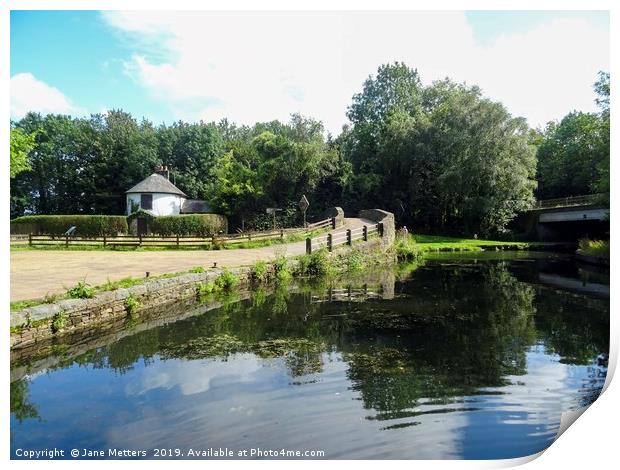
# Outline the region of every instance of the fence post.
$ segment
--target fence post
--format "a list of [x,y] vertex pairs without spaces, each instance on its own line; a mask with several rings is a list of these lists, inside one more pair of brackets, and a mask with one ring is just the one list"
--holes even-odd
[[32,233],[29,233],[28,237],[29,241],[29,246],[32,246]]
[[347,229],[346,233],[347,245],[351,246],[352,244],[352,236],[351,229]]
[[178,249],[180,245],[179,236],[178,234],[176,237],[176,243]]
[[327,247],[329,252],[333,251],[332,250],[332,235],[333,234],[329,233],[327,235]]
[[306,254],[308,254],[308,255],[312,253],[312,241],[310,237],[307,237],[306,240]]
[[284,231],[282,228],[280,231],[280,238],[283,239],[284,237]]
[[106,236],[104,233],[103,238],[103,244],[105,248],[107,245]]
[[142,246],[142,234],[138,234],[139,242],[139,246]]
[[65,238],[66,247],[70,246],[69,245],[69,235],[66,235]]
[[382,237],[383,237],[384,233],[384,226],[382,222],[381,222],[379,223],[378,224],[378,228],[379,236]]
[[367,225],[364,225],[363,228],[363,239],[364,241],[368,241],[368,229]]
[[337,228],[336,225],[336,218],[334,217],[331,218],[332,229],[336,229]]

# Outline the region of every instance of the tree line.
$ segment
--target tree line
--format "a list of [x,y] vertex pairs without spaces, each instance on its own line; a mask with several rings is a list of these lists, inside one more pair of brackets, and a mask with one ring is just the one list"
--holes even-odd
[[84,117],[30,113],[11,125],[11,217],[27,214],[122,214],[125,209],[124,191],[151,173],[161,163],[172,169],[171,180],[191,198],[208,200],[216,211],[230,217],[232,225],[260,226],[269,222],[264,210],[269,206],[283,209],[279,217],[284,225],[300,223],[296,202],[305,193],[312,203],[308,214],[318,216],[327,206],[340,205],[349,213],[364,208],[378,207],[394,212],[399,222],[420,231],[487,235],[501,233],[516,214],[530,207],[536,197],[552,197],[609,191],[609,75],[601,73],[596,85],[601,113],[571,113],[558,123],[550,123],[544,131],[530,129],[524,119],[511,116],[502,104],[484,97],[480,89],[444,79],[424,87],[417,71],[402,63],[385,64],[366,80],[361,91],[353,97],[347,112],[349,122],[338,136],[326,135],[321,121],[295,114],[287,123],[276,121],[241,127],[224,119],[218,123],[177,123],[157,126],[147,120],[139,121],[121,109]]

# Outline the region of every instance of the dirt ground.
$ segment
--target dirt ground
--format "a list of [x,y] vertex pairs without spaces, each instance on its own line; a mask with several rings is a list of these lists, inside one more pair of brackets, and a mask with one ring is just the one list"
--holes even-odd
[[[144,277],[147,271],[153,276],[166,273],[185,271],[197,266],[210,267],[216,262],[218,267],[233,267],[250,265],[259,260],[273,260],[277,254],[282,253],[289,257],[305,253],[305,241],[282,245],[276,245],[260,248],[210,251],[154,251],[150,252],[80,251],[54,251],[50,250],[30,251],[11,251],[11,301],[41,298],[48,294],[63,293],[78,282],[83,280],[92,285],[97,285],[127,277]],[[345,227],[353,228],[373,223],[362,219],[345,219]]]

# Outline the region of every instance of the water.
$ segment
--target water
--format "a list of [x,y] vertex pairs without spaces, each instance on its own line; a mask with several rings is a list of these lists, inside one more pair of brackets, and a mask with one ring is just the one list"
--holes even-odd
[[75,346],[53,345],[49,356],[33,358],[18,354],[12,357],[11,411],[11,445],[13,458],[17,449],[84,449],[102,451],[109,458],[109,449],[143,450],[151,458],[155,449],[187,458],[190,449],[207,452],[221,448],[253,458],[260,451],[322,451],[325,458],[383,458],[484,459],[520,457],[548,448],[556,436],[562,412],[588,405],[597,397],[605,379],[606,363],[596,357],[609,352],[609,275],[595,272],[558,257],[526,255],[514,257],[476,255],[453,257],[439,256],[416,268],[407,266],[367,279],[352,279],[293,292],[280,288],[273,294],[260,289],[247,300],[229,301],[224,307],[207,311],[194,308],[187,318],[157,327],[143,326]]

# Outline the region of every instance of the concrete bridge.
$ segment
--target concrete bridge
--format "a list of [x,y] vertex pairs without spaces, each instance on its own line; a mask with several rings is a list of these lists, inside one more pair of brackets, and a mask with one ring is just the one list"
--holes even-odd
[[542,241],[575,241],[580,238],[585,237],[595,238],[608,237],[609,227],[609,208],[603,204],[603,195],[599,194],[576,196],[537,201],[533,208],[517,217],[514,224],[517,231]]

